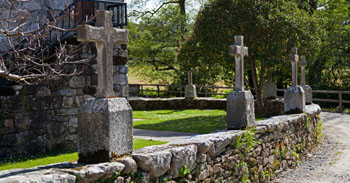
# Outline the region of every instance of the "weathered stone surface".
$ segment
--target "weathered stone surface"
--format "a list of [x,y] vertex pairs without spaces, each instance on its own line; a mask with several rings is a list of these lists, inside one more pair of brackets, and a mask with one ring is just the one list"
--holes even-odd
[[83,183],[87,183],[98,180],[98,179],[102,177],[104,178],[108,178],[112,176],[116,173],[120,173],[124,168],[126,166],[122,164],[117,162],[111,162],[109,163],[103,163],[91,165],[88,165],[83,167],[78,171],[73,172],[74,175],[79,175],[84,180],[80,182]]
[[189,84],[185,86],[185,98],[190,98],[192,99],[197,97],[196,86],[192,84],[190,86]]
[[301,113],[305,111],[305,93],[302,87],[300,86],[296,86],[298,87],[290,87],[285,90],[284,95],[284,111],[287,113]]
[[313,99],[312,94],[312,88],[308,85],[302,85],[303,90],[304,88],[305,94],[305,99],[306,105],[312,104],[312,97]]
[[263,88],[263,98],[266,99],[273,99],[277,98],[277,87],[275,83],[270,82],[266,84],[265,84]]
[[119,73],[123,74],[127,74],[128,72],[128,66],[124,65],[120,66],[118,66],[118,69]]
[[121,156],[132,152],[132,110],[126,99],[122,98],[112,98],[110,99],[88,99],[82,107],[78,114],[78,125],[79,147],[79,162],[90,163],[108,161],[113,156]]
[[51,90],[48,88],[44,86],[40,87],[37,91],[35,95],[37,97],[42,97],[51,96]]
[[123,85],[127,85],[128,83],[128,75],[124,74],[115,74],[114,77],[114,83],[116,84]]
[[69,81],[69,87],[74,88],[83,88],[85,85],[85,77],[83,76],[73,76]]
[[66,89],[64,90],[60,90],[56,92],[56,95],[63,96],[75,96],[76,94],[76,90],[74,89]]
[[98,78],[97,97],[111,97],[115,95],[113,88],[113,49],[114,43],[119,44],[128,44],[128,30],[122,29],[113,28],[112,21],[113,12],[109,11],[96,11],[96,27],[91,26],[86,24],[82,25],[79,25],[77,29],[78,33],[77,41],[88,42],[96,42],[98,66],[97,68],[98,74]]
[[171,164],[170,168],[168,172],[168,175],[173,177],[175,178],[179,176],[179,172],[181,168],[184,168],[185,164],[189,170],[193,170],[195,168],[195,164],[197,152],[197,146],[195,145],[186,145],[188,146],[177,147],[171,148],[170,151],[172,153],[172,157]]
[[[73,175],[52,170],[41,170],[37,168],[27,170],[28,173],[16,173],[16,171],[20,171],[21,170],[17,170],[13,172],[5,172],[0,175],[0,182],[7,183],[75,183],[76,179],[77,178]],[[6,175],[14,175],[12,176],[3,176],[7,174],[3,174],[5,173],[9,173]]]
[[123,157],[122,159],[118,159],[117,162],[118,162],[125,165],[125,167],[121,173],[123,174],[127,174],[136,173],[137,171],[137,165],[135,161],[135,160],[128,156],[129,157]]
[[170,149],[158,149],[157,146],[153,146],[148,148],[142,149],[139,151],[134,152],[132,155],[133,159],[137,162],[137,165],[139,169],[146,172],[150,174],[152,180],[153,179],[159,177],[167,172],[170,168],[172,157],[172,153],[168,150]]
[[227,124],[227,128],[230,130],[239,129],[243,129],[247,127],[247,126],[251,126],[255,124],[254,102],[254,100],[253,96],[250,91],[236,91],[228,94],[227,101],[227,118],[226,116]]

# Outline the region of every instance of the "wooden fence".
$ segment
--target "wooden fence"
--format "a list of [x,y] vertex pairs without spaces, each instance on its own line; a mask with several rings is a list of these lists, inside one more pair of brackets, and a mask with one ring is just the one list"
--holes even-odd
[[[184,97],[185,91],[184,93],[185,85],[167,85],[147,84],[129,84],[130,88],[131,96],[135,96],[152,97],[161,97],[161,94],[174,94],[180,97]],[[343,104],[350,104],[350,100],[343,100],[343,95],[350,95],[350,91],[345,91],[323,90],[313,90],[313,93],[330,94],[334,94],[338,95],[338,99],[329,99],[313,98],[314,102],[337,103],[338,105],[339,112],[343,112]],[[205,97],[218,96],[224,96],[227,95],[221,91],[228,90],[234,90],[234,87],[225,87],[211,86],[197,85],[197,95]],[[277,89],[278,92],[283,92],[285,89]],[[175,88],[178,90],[172,90],[168,88]],[[221,92],[215,92],[219,90]]]

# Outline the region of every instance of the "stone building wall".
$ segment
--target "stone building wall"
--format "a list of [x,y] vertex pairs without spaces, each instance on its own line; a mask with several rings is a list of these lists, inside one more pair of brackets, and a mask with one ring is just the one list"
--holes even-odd
[[[77,137],[76,133],[77,123],[77,111],[83,103],[86,98],[95,96],[97,83],[96,69],[97,67],[96,60],[87,67],[82,75],[50,82],[39,86],[22,86],[0,79],[0,120],[0,160],[14,156],[25,156],[52,151],[69,150],[77,150]],[[44,23],[45,21],[63,10],[66,4],[71,4],[73,0],[33,0],[18,3],[18,9],[27,10],[30,14],[26,28],[28,31],[37,28],[37,24]],[[128,93],[128,69],[127,64],[128,58],[127,45],[115,45],[113,58],[114,64],[114,89],[117,97],[127,97]],[[81,58],[87,58],[92,56],[96,56],[96,50],[94,44],[90,44],[84,47],[82,53],[80,54]],[[0,53],[8,50],[5,38],[0,35]],[[0,4],[4,4],[4,0],[0,0]],[[5,10],[3,16],[7,15]],[[122,2],[124,0],[115,0]]]
[[[14,91],[12,96],[0,96],[0,160],[14,156],[24,156],[53,151],[73,150],[77,150],[77,137],[76,133],[77,123],[77,113],[86,98],[94,97],[96,93],[97,81],[97,75],[96,71],[97,65],[95,59],[85,70],[81,75],[50,82],[40,86],[24,86],[16,85],[8,87]],[[126,46],[116,45],[114,53],[114,87],[117,97],[127,97],[128,91],[128,82],[127,75],[128,71],[127,62],[127,53]],[[82,58],[96,55],[96,50],[94,44],[90,44],[83,49]]]
[[[250,182],[254,183],[269,182],[279,173],[295,166],[306,158],[308,153],[315,147],[320,139],[321,121],[319,115],[322,109],[317,105],[308,105],[304,114],[281,115],[257,122],[255,130],[245,131],[237,130],[201,135],[179,141],[157,146],[152,146],[134,151],[130,156],[125,156],[112,162],[88,165],[66,163],[54,166],[35,168],[30,171],[16,170],[0,171],[0,181],[9,182],[13,180],[25,182],[28,180],[40,182],[48,182],[53,179],[58,183],[92,182],[139,183],[174,183],[178,182],[201,183],[217,183]],[[27,173],[18,175],[18,171]]]

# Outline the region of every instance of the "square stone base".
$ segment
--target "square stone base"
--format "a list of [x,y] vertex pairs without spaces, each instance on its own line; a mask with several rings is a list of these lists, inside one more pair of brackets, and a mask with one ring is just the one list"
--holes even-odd
[[108,162],[113,157],[118,157],[132,152],[133,148],[133,138],[132,129],[133,125],[132,114],[132,110],[128,102],[125,98],[103,98],[101,99],[88,99],[81,108],[78,114],[78,129],[77,127],[78,139],[79,163],[93,163]]
[[277,97],[277,87],[275,83],[270,83],[272,82],[265,84],[263,88],[263,98],[266,99],[276,99]]
[[308,105],[312,104],[312,88],[308,85],[302,85],[303,90],[304,88],[305,94],[305,99],[306,105]]
[[244,129],[255,124],[254,102],[254,97],[250,91],[234,91],[236,92],[231,92],[228,94],[227,101],[227,120],[227,126],[228,130],[231,130]]
[[287,113],[301,113],[305,112],[305,93],[302,87],[300,86],[296,86],[298,87],[290,87],[285,90],[284,95],[284,112]]
[[193,85],[186,85],[185,88],[185,98],[192,98],[192,99],[197,97],[196,88],[196,86],[192,84]]

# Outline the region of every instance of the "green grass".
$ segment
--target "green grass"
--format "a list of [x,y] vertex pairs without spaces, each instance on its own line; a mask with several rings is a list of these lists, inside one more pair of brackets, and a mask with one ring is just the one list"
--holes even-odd
[[[226,112],[223,110],[159,110],[157,111],[133,111],[134,119],[145,119],[138,121],[134,121],[134,128],[165,131],[187,132],[194,133],[199,133],[204,134],[213,132],[217,130],[224,130],[227,128],[226,121]],[[260,118],[256,120],[261,120]]]
[[[40,155],[35,157],[29,158],[20,159],[8,160],[7,162],[1,163],[0,164],[0,171],[3,170],[23,168],[31,168],[39,166],[46,165],[63,162],[74,162],[78,160],[78,154],[79,153],[76,152],[72,153],[55,154],[47,155]],[[142,148],[148,146],[165,144],[166,142],[157,141],[141,139],[134,139],[134,150]]]

